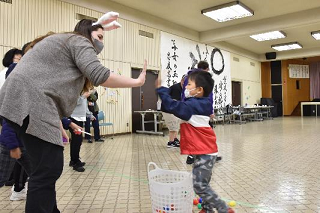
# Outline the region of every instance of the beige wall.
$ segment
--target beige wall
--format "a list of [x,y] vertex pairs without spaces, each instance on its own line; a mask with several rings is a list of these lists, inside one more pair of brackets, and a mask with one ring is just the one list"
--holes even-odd
[[[82,7],[56,0],[17,0],[10,4],[0,2],[0,55],[3,56],[5,52],[14,47],[21,48],[26,42],[30,41],[39,36],[45,34],[49,31],[60,32],[72,31],[78,20],[76,20],[76,13],[98,18],[103,14],[83,7]],[[125,20],[119,19],[123,28],[113,31],[105,33],[105,47],[103,51],[99,56],[103,64],[112,70],[121,71],[121,75],[131,76],[131,67],[142,67],[144,59],[147,59],[149,64],[148,69],[160,70],[160,31],[140,24]],[[131,132],[131,89],[119,89],[119,95],[116,95],[117,103],[110,102],[103,88],[98,88],[100,96],[99,103],[100,108],[106,112],[106,120],[114,123],[116,133]],[[139,36],[139,29],[153,33],[154,39]],[[111,128],[104,127],[102,133],[107,134],[111,133]],[[4,69],[1,63],[0,70]]]
[[[292,115],[293,112],[298,105],[300,111],[300,104],[298,103],[305,101],[310,101],[310,79],[308,78],[290,78],[289,75],[289,64],[308,65],[309,65],[307,61],[303,61],[296,59],[293,59],[289,60],[282,60],[281,63],[282,80],[283,110],[283,115]],[[296,89],[296,81],[299,80],[300,82],[300,89]]]
[[102,0],[62,0],[62,1],[70,3],[95,10],[104,13],[108,11],[114,11],[119,12],[121,18],[127,20],[147,26],[155,28],[160,30],[166,32],[185,38],[187,38],[192,40],[199,41],[199,32],[190,29],[166,20],[157,17],[141,11],[136,10],[132,8],[124,6],[114,1]]
[[[101,8],[97,0],[90,1],[90,5],[85,1],[68,0],[69,2],[57,0],[16,0],[11,4],[0,2],[0,54],[2,57],[8,49],[15,47],[21,48],[23,44],[34,39],[38,36],[45,34],[49,31],[60,32],[72,31],[77,22],[76,17],[77,13],[97,18],[103,14],[92,9],[103,11],[107,9],[114,10],[120,9],[120,16],[127,19],[120,18],[119,21],[123,27],[117,30],[105,33],[105,47],[100,57],[102,64],[116,72],[120,71],[122,75],[131,76],[131,67],[142,67],[143,60],[147,59],[149,64],[148,69],[156,70],[160,70],[160,30],[194,40],[199,41],[198,33],[188,29],[157,18],[146,14],[141,14],[129,8],[120,7],[115,4],[110,3],[110,8],[106,7]],[[254,104],[261,98],[260,68],[260,63],[251,59],[232,53],[231,54],[231,76],[233,80],[237,80],[243,82],[243,103]],[[108,96],[104,89],[99,87],[100,98],[98,102],[101,109],[105,111],[106,116],[106,120],[114,123],[116,133],[131,132],[131,89],[119,89],[115,97]],[[139,29],[153,33],[154,39],[139,36]],[[107,134],[111,133],[111,128],[103,127],[102,134]],[[90,9],[70,3],[76,3],[90,6]],[[233,56],[240,58],[240,62],[233,62]],[[255,62],[255,67],[250,66],[250,62]],[[246,95],[248,86],[250,95]],[[249,101],[244,99],[250,96]],[[0,70],[4,69],[0,64]],[[113,99],[118,101],[114,103]]]
[[[242,105],[248,104],[251,105],[260,103],[261,93],[261,66],[260,62],[232,53],[230,54],[231,68],[231,77],[232,81],[238,81],[242,83],[242,95],[241,100]],[[236,58],[240,60],[238,61],[234,60],[234,58]],[[252,62],[254,65],[253,67],[251,64]]]

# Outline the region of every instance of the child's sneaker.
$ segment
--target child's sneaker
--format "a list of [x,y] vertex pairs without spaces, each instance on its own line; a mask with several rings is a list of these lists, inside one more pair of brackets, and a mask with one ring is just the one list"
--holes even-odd
[[27,193],[25,189],[24,189],[19,192],[17,192],[13,191],[10,197],[10,200],[13,201],[25,200],[27,196]]
[[169,141],[167,144],[167,147],[170,148],[174,147],[174,143],[176,142],[172,141],[174,142]]
[[[22,193],[22,191],[26,193],[27,193],[28,187],[28,181],[27,183],[26,181],[25,186],[21,191]],[[15,186],[12,186],[11,191],[11,192],[15,192],[14,191]]]
[[180,142],[178,141],[174,141],[173,147],[180,147]]
[[194,162],[194,157],[192,155],[188,155],[186,162],[188,164],[193,164]]
[[218,162],[222,160],[222,157],[221,156],[217,156],[216,158],[216,162]]
[[[72,161],[70,161],[69,164],[70,167],[73,167],[76,163]],[[86,164],[87,163],[83,162],[80,161],[81,166],[85,166]]]
[[85,171],[85,167],[84,169],[83,165],[81,161],[77,163],[73,166],[73,170],[77,171],[78,172],[84,172]]

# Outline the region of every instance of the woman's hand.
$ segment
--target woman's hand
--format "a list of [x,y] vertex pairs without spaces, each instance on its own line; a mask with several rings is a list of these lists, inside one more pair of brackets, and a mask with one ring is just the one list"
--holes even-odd
[[146,78],[147,63],[147,59],[146,61],[145,59],[143,69],[138,78],[139,83],[139,87],[140,86],[144,85]]
[[11,158],[17,159],[17,160],[21,158],[21,150],[18,146],[18,148],[12,149],[10,150],[10,154]]
[[145,59],[143,69],[138,78],[135,79],[130,77],[119,75],[112,72],[111,71],[109,77],[103,84],[102,82],[101,86],[111,88],[126,88],[139,87],[143,85],[144,85],[146,78],[147,62]]
[[91,92],[89,90],[88,92],[84,92],[82,95],[83,97],[88,98],[91,94]]

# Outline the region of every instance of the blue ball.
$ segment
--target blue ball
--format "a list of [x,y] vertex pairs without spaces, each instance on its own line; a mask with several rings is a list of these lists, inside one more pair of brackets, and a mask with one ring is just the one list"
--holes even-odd
[[202,203],[202,198],[199,198],[199,203]]

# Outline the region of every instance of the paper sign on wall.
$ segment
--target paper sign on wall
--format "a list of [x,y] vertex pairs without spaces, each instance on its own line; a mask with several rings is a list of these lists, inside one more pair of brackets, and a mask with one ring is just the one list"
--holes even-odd
[[289,64],[289,77],[292,78],[309,78],[309,65],[301,65],[293,64]]
[[161,58],[162,74],[161,72],[163,86],[169,87],[174,84],[180,81],[182,76],[188,72],[191,68],[196,68],[199,61],[204,60],[208,62],[210,70],[214,73],[213,77],[215,84],[213,91],[214,107],[216,108],[223,107],[231,103],[231,84],[230,53],[226,51],[203,44],[198,43],[190,40],[167,33],[161,31]]

